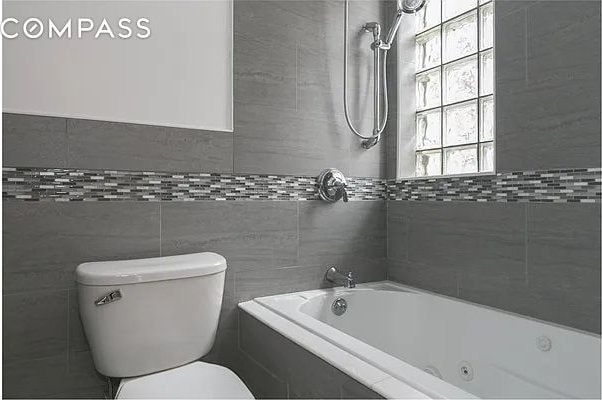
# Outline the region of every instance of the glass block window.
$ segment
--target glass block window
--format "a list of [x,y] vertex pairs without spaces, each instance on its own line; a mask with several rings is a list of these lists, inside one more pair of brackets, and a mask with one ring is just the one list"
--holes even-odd
[[416,35],[416,149],[415,176],[463,174],[494,171],[494,101],[493,0],[428,0],[424,8],[417,14]]

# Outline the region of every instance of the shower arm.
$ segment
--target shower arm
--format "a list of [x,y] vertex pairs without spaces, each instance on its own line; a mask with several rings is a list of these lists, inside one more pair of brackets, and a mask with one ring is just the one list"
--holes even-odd
[[[369,136],[362,135],[353,125],[349,116],[347,83],[348,79],[348,20],[349,0],[345,0],[344,49],[344,110],[346,121],[353,133],[357,136],[362,139],[362,147],[368,149],[377,144],[385,128],[388,116],[388,92],[386,82],[386,67],[387,49],[381,49],[378,45],[373,46],[375,64],[374,71],[374,108],[375,110],[373,135]],[[379,120],[380,114],[380,80],[378,77],[380,73],[380,51],[383,50],[383,57],[382,64],[384,67],[382,72],[383,90],[383,97],[384,107],[382,120]],[[379,43],[380,29],[377,23],[371,26],[367,24],[365,27],[368,31],[372,30],[375,38],[375,43]],[[374,31],[378,29],[378,34]]]

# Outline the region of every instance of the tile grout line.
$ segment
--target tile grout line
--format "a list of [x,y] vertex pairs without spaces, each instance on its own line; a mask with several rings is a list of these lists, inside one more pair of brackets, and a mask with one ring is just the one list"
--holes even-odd
[[389,281],[389,235],[389,201],[385,199],[385,252],[386,256],[385,263],[385,279]]
[[528,58],[529,36],[529,15],[528,17],[529,12],[528,7],[524,9],[525,13],[525,25],[524,23],[525,31],[525,41],[524,46],[525,52],[524,50],[525,64],[525,80],[528,85],[529,79],[529,71]]
[[[232,158],[231,170],[233,175],[235,174],[235,137],[234,130],[235,130],[234,126],[234,122],[233,123],[233,132],[231,133],[232,135],[232,150],[231,154]],[[235,111],[236,113],[234,103],[233,105],[233,114],[234,116]],[[233,117],[234,121],[235,121],[235,120]]]
[[67,345],[66,349],[67,363],[67,368],[68,370],[71,362],[71,354],[70,350],[71,344],[71,337],[70,333],[71,315],[70,311],[71,303],[71,289],[67,289],[67,319],[66,317],[67,323],[67,329],[66,333]]
[[296,202],[296,228],[297,232],[296,245],[296,264],[300,264],[300,203],[298,199]]
[[162,202],[160,201],[158,202],[159,214],[159,256],[162,256]]
[[69,119],[65,117],[65,157],[66,167],[70,167],[71,163],[70,161],[69,142],[70,142],[69,137]]
[[298,99],[299,93],[298,95],[299,89],[298,91],[299,77],[298,65],[299,63],[299,45],[298,41],[296,41],[295,46],[295,110],[296,114],[299,110]]
[[525,210],[524,233],[524,245],[525,251],[524,249],[525,263],[525,281],[528,287],[529,281],[529,256],[528,258],[529,252],[528,253],[529,243],[529,207],[528,203],[525,206]]

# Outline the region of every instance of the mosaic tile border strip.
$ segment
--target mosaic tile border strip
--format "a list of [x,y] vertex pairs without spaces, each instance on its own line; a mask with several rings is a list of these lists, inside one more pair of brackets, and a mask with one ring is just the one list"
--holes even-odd
[[[212,200],[277,200],[290,201],[319,199],[315,177],[301,176],[245,175],[197,173],[139,172],[121,171],[69,169],[23,168],[4,167],[3,172],[3,200],[46,201],[189,201]],[[382,179],[364,178],[348,178],[348,195],[350,201],[373,200],[384,200],[386,195],[386,181]]]
[[586,169],[572,169],[548,171],[529,171],[465,177],[450,177],[426,179],[410,179],[392,182],[387,185],[387,199],[392,200],[417,201],[465,201],[488,202],[538,202],[561,203],[573,202],[590,203],[597,203],[601,201],[602,168],[590,168]]
[[[247,175],[195,173],[141,172],[100,170],[30,168],[4,167],[3,172],[3,200],[42,201],[188,201],[211,200],[274,200],[278,201],[319,200],[315,177],[303,176]],[[397,181],[372,178],[348,178],[349,201],[374,200],[435,201],[515,202],[545,202],[562,203],[573,202],[592,203],[601,202],[602,168],[500,173],[493,175],[423,179],[409,179]]]

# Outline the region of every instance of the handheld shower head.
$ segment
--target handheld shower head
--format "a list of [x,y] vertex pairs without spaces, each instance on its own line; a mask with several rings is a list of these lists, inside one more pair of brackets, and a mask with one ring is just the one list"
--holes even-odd
[[391,45],[396,35],[400,25],[403,14],[414,14],[421,10],[424,6],[427,0],[397,0],[397,12],[394,20],[389,30],[385,40],[386,45],[389,46]]
[[397,0],[397,4],[398,12],[401,12],[409,14],[413,14],[419,11],[425,6],[426,0]]
[[[371,136],[363,136],[353,125],[349,116],[347,94],[348,62],[349,0],[345,0],[344,37],[344,71],[343,98],[345,117],[347,123],[354,134],[362,139],[362,148],[369,149],[377,144],[385,128],[387,122],[389,106],[387,88],[387,54],[391,47],[401,23],[402,18],[404,14],[414,14],[420,11],[425,5],[428,0],[396,0],[396,8],[395,17],[384,40],[380,39],[380,24],[372,22],[363,25],[364,32],[372,32],[374,40],[371,44],[371,48],[374,53],[374,82],[373,86],[374,90],[374,129]],[[383,111],[381,114],[381,85],[383,89],[383,94],[382,99],[384,103]],[[381,63],[381,53],[383,61]]]

